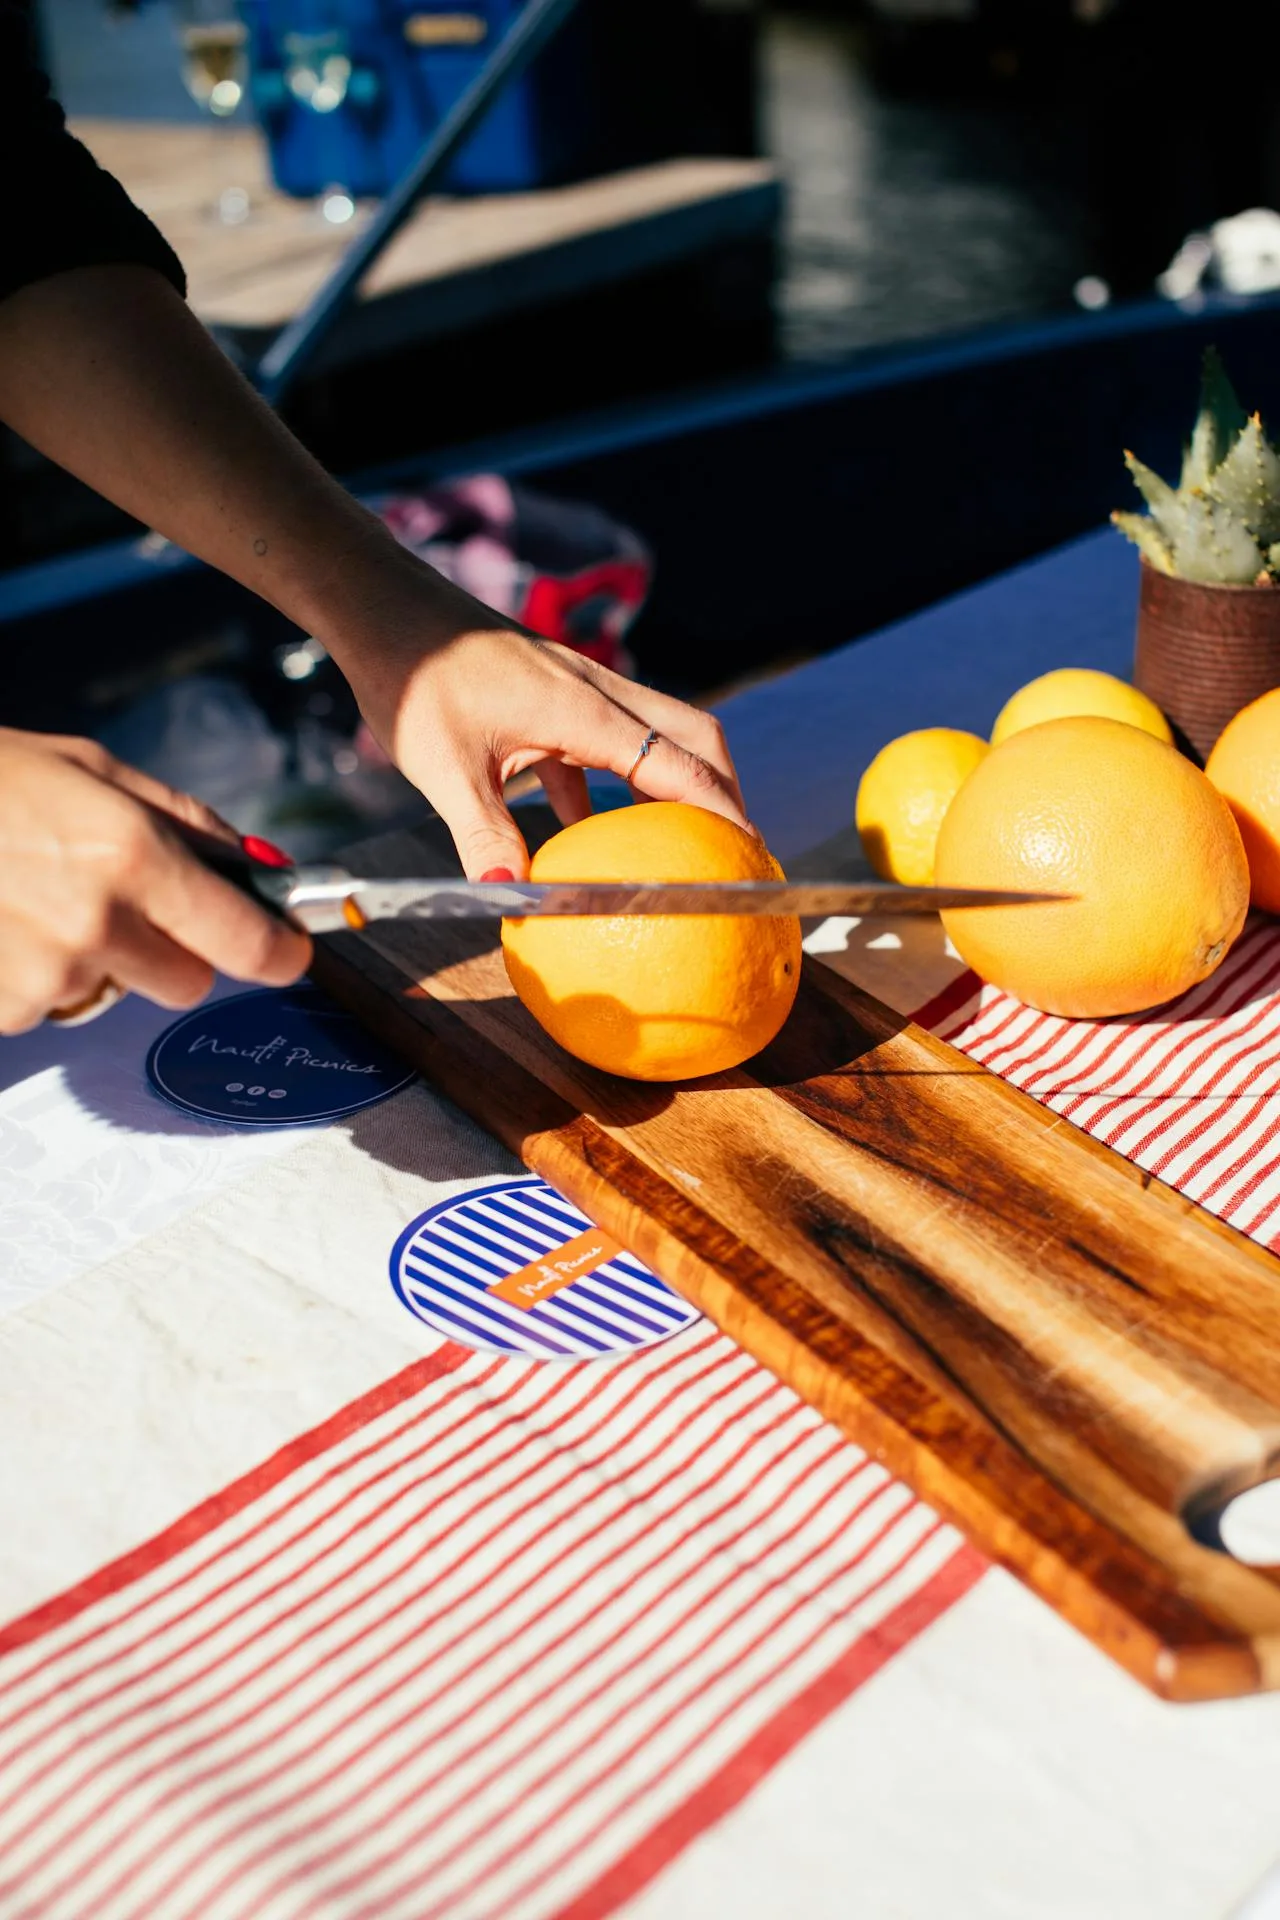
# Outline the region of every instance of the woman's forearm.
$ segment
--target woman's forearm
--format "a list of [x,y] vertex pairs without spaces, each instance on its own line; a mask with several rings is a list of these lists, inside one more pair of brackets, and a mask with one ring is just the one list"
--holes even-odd
[[[424,585],[438,577],[397,548],[379,521],[341,489],[296,441],[223,355],[174,290],[155,272],[141,266],[80,268],[36,282],[0,302],[0,417],[35,447],[139,520],[244,584],[343,655],[377,611],[369,602],[393,594],[402,575],[412,575],[419,620]],[[451,597],[440,580],[442,628]]]
[[448,822],[468,874],[524,870],[528,853],[503,799],[504,782],[534,766],[562,820],[589,811],[582,768],[608,767],[650,798],[692,801],[746,823],[732,762],[717,722],[660,693],[633,685],[564,648],[540,645],[398,546],[382,524],[328,477],[221,354],[162,274],[140,266],[73,269],[29,284],[0,302],[0,416],[29,442],[141,521],[248,587],[320,640],[342,667],[376,736]]

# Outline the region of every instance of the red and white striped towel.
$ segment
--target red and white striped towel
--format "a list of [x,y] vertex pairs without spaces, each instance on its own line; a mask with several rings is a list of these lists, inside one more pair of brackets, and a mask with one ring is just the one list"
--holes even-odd
[[0,1912],[64,1916],[435,1916],[590,1915],[610,1913],[980,1574],[982,1563],[938,1518],[722,1337],[704,1326],[620,1365],[544,1365],[441,1348],[134,1554],[0,1635]]
[[[607,1915],[729,1809],[822,1718],[973,1583],[984,1564],[948,1527],[724,1339],[702,1327],[618,1364],[538,1365],[440,1347],[293,1444],[141,1548],[0,1633],[0,1914],[69,1917],[320,1916],[467,1920]],[[1219,973],[1175,1008],[1134,1022],[1071,1023],[1038,1015],[967,977],[922,1016],[948,1039],[1267,1243],[1280,1234],[1280,928],[1254,924]]]
[[1217,972],[1171,1006],[1135,1019],[1086,1022],[1041,1015],[967,973],[918,1017],[941,1036],[1134,1162],[1268,1247],[1280,1247],[1280,926],[1255,918]]

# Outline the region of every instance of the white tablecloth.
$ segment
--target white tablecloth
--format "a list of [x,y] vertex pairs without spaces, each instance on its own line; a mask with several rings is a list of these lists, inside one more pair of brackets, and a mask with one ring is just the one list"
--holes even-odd
[[[92,1028],[0,1043],[0,1538],[0,1622],[38,1607],[153,1536],[425,1353],[423,1334],[385,1284],[385,1256],[401,1227],[435,1198],[511,1166],[500,1148],[421,1088],[334,1128],[252,1136],[213,1132],[166,1110],[141,1085],[141,1058],[166,1017],[131,1002]],[[622,1892],[628,1913],[657,1920],[717,1914],[883,1920],[1226,1920],[1280,1859],[1280,1699],[1173,1708],[1155,1701],[1003,1573],[989,1570],[739,1789],[631,1875]],[[1124,669],[1133,585],[1128,554],[1108,541],[1049,561],[728,705],[725,715],[757,816],[785,859],[846,824],[857,770],[890,733],[935,720],[986,728],[1004,693],[1036,671],[1072,660]],[[0,1864],[0,1913],[80,1913],[78,1903],[33,1905]],[[355,1894],[314,1910],[347,1917],[363,1905]],[[120,1892],[95,1910],[110,1919],[135,1907]],[[454,1904],[459,1919],[505,1907]],[[563,1914],[617,1910],[597,1900]]]

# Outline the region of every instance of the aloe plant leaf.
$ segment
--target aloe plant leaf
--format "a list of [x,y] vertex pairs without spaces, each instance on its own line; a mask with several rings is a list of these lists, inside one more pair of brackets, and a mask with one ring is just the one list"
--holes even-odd
[[1208,498],[1230,509],[1267,546],[1280,538],[1280,458],[1267,440],[1259,415],[1255,414],[1246,424],[1205,489]]
[[1260,545],[1231,510],[1199,493],[1190,495],[1185,502],[1183,528],[1173,547],[1173,570],[1182,578],[1221,584],[1251,584],[1265,564]]
[[1111,522],[1137,546],[1144,559],[1158,571],[1167,574],[1174,573],[1172,550],[1154,519],[1145,514],[1115,511],[1110,515]]
[[1185,453],[1179,487],[1180,491],[1205,487],[1246,424],[1246,416],[1216,348],[1209,346],[1203,357],[1199,412]]
[[[1124,456],[1126,466],[1161,532],[1169,542],[1176,540],[1182,519],[1182,507],[1178,494],[1160,475],[1147,466],[1127,449]],[[1280,538],[1280,527],[1276,534]]]

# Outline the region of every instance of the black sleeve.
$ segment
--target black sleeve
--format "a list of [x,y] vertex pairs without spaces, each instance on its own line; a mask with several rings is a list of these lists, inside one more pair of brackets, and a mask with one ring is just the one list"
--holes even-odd
[[86,265],[141,264],[157,269],[185,296],[185,276],[175,253],[120,185],[67,130],[64,117],[36,60],[26,0],[0,0],[0,177],[10,185],[0,249],[0,298],[60,271]]

